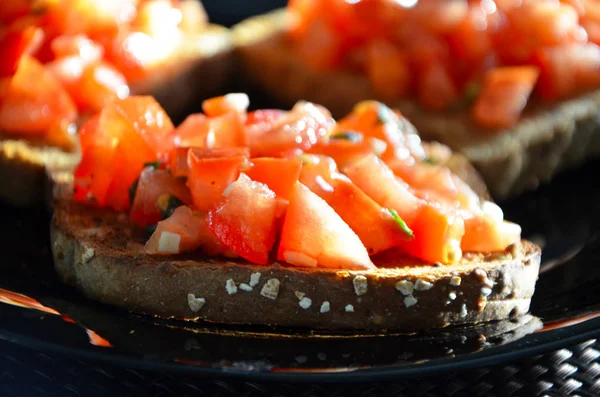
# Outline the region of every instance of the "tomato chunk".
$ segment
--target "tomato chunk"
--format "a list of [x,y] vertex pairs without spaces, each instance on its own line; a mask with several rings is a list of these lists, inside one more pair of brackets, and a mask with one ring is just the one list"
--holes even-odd
[[221,116],[231,112],[243,114],[247,109],[249,105],[249,99],[246,93],[231,93],[223,96],[213,98],[203,101],[202,108],[206,115],[213,117]]
[[224,255],[229,257],[233,256],[227,248],[222,244],[218,240],[209,229],[206,220],[206,214],[194,213],[188,206],[179,206],[170,217],[158,223],[157,227],[150,238],[145,245],[145,251],[150,254],[175,254],[187,252],[192,252],[200,249],[206,254],[211,256]]
[[370,255],[398,246],[401,242],[411,240],[412,234],[407,227],[403,228],[395,219],[390,211],[380,206],[354,184],[345,178],[337,178],[332,180],[333,192],[326,201],[357,235],[365,246]]
[[294,186],[299,178],[302,166],[302,162],[298,159],[259,158],[251,159],[252,165],[246,172],[247,176],[252,180],[266,184],[279,197],[289,200]]
[[243,156],[212,158],[203,158],[198,156],[193,149],[188,152],[188,158],[189,174],[187,184],[191,192],[193,201],[196,208],[201,211],[205,212],[212,208],[220,199],[225,189],[238,178],[240,171],[240,167],[247,162],[247,158]]
[[369,257],[367,250],[357,235],[327,203],[299,182],[295,186],[289,204],[282,229],[280,244],[278,251],[278,259],[295,266],[353,269],[371,269],[375,268]]
[[519,67],[510,67],[496,68],[489,71],[486,75],[481,93],[477,97],[473,110],[473,114],[476,120],[482,125],[489,128],[494,129],[510,128],[517,124],[532,92],[539,76],[539,69],[533,66],[521,66]]
[[41,29],[34,27],[25,27],[27,28],[16,30],[7,30],[0,38],[0,48],[2,48],[2,58],[0,61],[0,78],[14,75],[19,67],[19,64],[23,56],[32,52],[41,42],[43,38],[43,33]]
[[188,204],[192,202],[190,193],[184,182],[171,175],[168,171],[151,167],[146,167],[142,172],[135,188],[135,193],[130,213],[130,217],[132,221],[141,226],[146,226],[155,224],[161,220],[179,205]]
[[276,223],[277,203],[274,192],[262,183],[255,182],[242,173],[227,191],[217,206],[208,213],[207,220],[209,228],[220,241],[238,255],[254,263],[267,265],[269,259],[269,254],[274,244],[276,236]]
[[183,147],[177,147],[168,156],[168,160],[167,162],[170,170],[174,176],[181,177],[188,177],[189,172],[188,157],[188,152],[192,149],[197,159],[206,158],[232,157],[241,156],[248,158],[249,156],[249,148],[240,148],[236,147],[232,148],[212,149],[204,149],[196,147],[191,148]]

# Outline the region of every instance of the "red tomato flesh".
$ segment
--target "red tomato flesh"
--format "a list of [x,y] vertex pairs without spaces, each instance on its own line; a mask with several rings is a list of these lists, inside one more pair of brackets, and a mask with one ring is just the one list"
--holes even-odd
[[269,261],[269,255],[273,247],[276,236],[276,225],[277,203],[274,192],[265,185],[251,180],[244,174],[240,174],[240,176],[224,194],[224,196],[214,209],[210,210],[207,216],[208,227],[220,241],[238,255],[254,263],[267,265]]
[[294,186],[299,178],[302,167],[302,162],[297,159],[259,158],[251,159],[251,167],[245,173],[252,180],[266,184],[279,197],[289,200]]
[[278,259],[295,266],[352,269],[358,270],[375,268],[369,257],[367,250],[357,235],[326,202],[300,183],[296,183],[287,210],[281,234],[280,245],[278,251]]

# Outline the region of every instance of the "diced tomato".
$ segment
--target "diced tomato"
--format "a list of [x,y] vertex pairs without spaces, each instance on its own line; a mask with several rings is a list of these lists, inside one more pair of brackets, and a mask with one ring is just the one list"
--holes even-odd
[[276,120],[285,115],[286,111],[275,109],[260,109],[248,113],[245,124],[250,127],[253,126],[266,124],[266,127],[269,127],[271,123],[275,122]]
[[180,202],[183,204],[189,204],[192,202],[190,193],[184,182],[169,173],[168,171],[151,167],[147,167],[142,172],[138,181],[130,213],[130,217],[132,221],[141,226],[146,226],[157,223],[164,218],[164,214],[175,209],[170,207],[171,203],[176,202]]
[[334,178],[332,182],[333,191],[327,202],[358,236],[370,255],[389,249],[398,245],[403,241],[410,240],[410,235],[398,224],[389,211],[381,207],[354,184],[345,178]]
[[407,222],[408,226],[412,229],[414,236],[413,240],[401,243],[402,250],[413,257],[421,259],[431,263],[440,262],[446,264],[451,264],[457,262],[462,257],[461,244],[461,240],[465,232],[465,227],[463,219],[452,210],[446,209],[435,203],[428,203],[420,207],[413,222]]
[[299,181],[305,186],[322,198],[328,200],[329,196],[333,191],[331,181],[338,172],[337,166],[335,162],[332,158],[320,155],[302,155],[303,165],[300,174]]
[[308,152],[327,156],[333,158],[339,167],[343,168],[350,165],[362,157],[372,153],[379,155],[383,154],[387,149],[387,144],[379,139],[370,137],[365,137],[359,133],[349,132],[335,133],[331,135],[329,141],[325,143],[319,143],[313,146]]
[[56,37],[52,40],[50,45],[55,57],[59,59],[62,58],[74,56],[79,57],[87,63],[97,62],[101,60],[104,53],[102,46],[95,42],[85,35],[80,34],[78,35],[64,35]]
[[174,5],[181,11],[181,20],[178,26],[185,34],[190,34],[201,33],[206,27],[208,23],[208,16],[201,2],[194,0],[184,0]]
[[43,31],[37,27],[30,26],[23,29],[5,31],[4,34],[0,34],[0,47],[2,50],[2,57],[0,60],[0,78],[14,75],[23,56],[30,53],[34,52],[36,48],[40,45],[43,39]]
[[484,58],[493,50],[489,31],[481,31],[482,24],[487,24],[488,14],[482,7],[472,6],[465,17],[456,28],[449,34],[449,44],[454,54],[457,54],[457,60],[464,60],[467,62],[476,62]]
[[252,165],[245,173],[252,180],[266,184],[279,197],[289,200],[292,190],[299,178],[302,167],[302,162],[298,159],[261,158],[256,158],[251,160]]
[[590,19],[585,19],[581,21],[582,28],[584,28],[588,36],[588,40],[592,43],[597,44],[595,45],[600,45],[600,22],[595,21]]
[[469,3],[465,0],[454,0],[452,1],[419,1],[414,8],[414,16],[419,22],[423,26],[429,31],[439,34],[445,34],[454,31],[457,27],[467,16],[469,9]]
[[220,199],[225,189],[238,178],[242,164],[247,163],[247,157],[243,156],[212,158],[205,158],[199,157],[192,149],[188,153],[188,158],[189,174],[187,184],[191,192],[193,201],[196,208],[201,211],[205,212],[214,207]]
[[409,66],[404,56],[391,42],[381,41],[371,41],[367,48],[367,64],[366,62],[367,75],[374,90],[379,94],[388,99],[394,99],[405,96],[409,92],[412,79],[410,73]]
[[286,151],[297,148],[304,150],[308,149],[313,145],[323,140],[329,130],[333,127],[334,123],[330,113],[326,109],[308,102],[300,102],[297,103],[291,111],[274,121],[268,129],[247,129],[248,137],[252,157],[277,156]]
[[119,114],[131,123],[150,148],[159,156],[168,153],[174,146],[172,133],[174,126],[171,120],[167,114],[157,101],[153,97],[147,96],[131,96],[124,99],[115,101],[113,106]]
[[202,106],[204,113],[210,117],[222,116],[230,112],[233,112],[243,114],[247,109],[249,105],[249,99],[246,93],[231,93],[223,96],[213,98],[203,101]]
[[418,78],[418,94],[420,103],[427,108],[435,110],[445,110],[457,102],[459,96],[458,91],[446,66],[440,62],[434,62],[425,65]]
[[110,65],[106,63],[99,63],[87,66],[84,70],[78,85],[78,89],[77,93],[78,103],[82,103],[81,108],[93,112],[98,112],[105,106],[112,101],[116,99],[122,99],[129,95],[129,89],[126,81],[124,77],[120,72]]
[[356,234],[326,202],[300,183],[297,183],[294,188],[287,211],[282,230],[280,244],[278,251],[278,259],[295,266],[352,269],[371,269],[375,268],[370,259],[367,250]]
[[521,229],[519,225],[505,221],[496,221],[487,216],[471,217],[465,221],[465,233],[461,242],[461,247],[464,252],[497,252],[504,251],[510,245],[520,241],[521,237]]
[[200,249],[206,254],[210,256],[224,255],[230,256],[228,248],[221,244],[209,229],[206,220],[206,214],[194,213],[188,206],[179,206],[170,217],[158,223],[157,228],[145,245],[145,251],[150,254],[175,254],[187,252],[192,252]]
[[208,118],[202,113],[189,114],[184,121],[178,126],[174,132],[174,141],[176,146],[188,148],[189,147],[208,147],[212,146],[212,142],[209,146],[210,124]]
[[21,61],[8,89],[4,94],[0,103],[0,130],[10,133],[19,133],[29,135],[42,135],[54,126],[63,122],[74,122],[77,116],[75,105],[65,90],[49,71],[45,70],[37,60],[28,56],[24,56]]
[[389,167],[374,155],[369,155],[345,169],[343,171],[357,186],[376,202],[385,208],[390,208],[396,210],[400,217],[410,225],[415,217],[418,209],[423,203],[410,191],[409,186],[404,182],[398,179],[389,168]]
[[600,47],[594,44],[558,46],[540,49],[536,54],[536,63],[540,68],[540,74],[538,88],[538,92],[544,99],[553,100],[562,99],[571,96],[580,92],[600,85]]
[[276,234],[276,219],[277,203],[274,192],[265,185],[251,180],[244,174],[240,174],[239,178],[228,190],[215,208],[210,211],[207,216],[208,227],[220,241],[238,255],[254,263],[267,265],[269,259],[269,255],[275,242]]
[[335,32],[323,19],[314,20],[307,28],[304,38],[296,43],[296,49],[299,57],[311,67],[317,70],[329,70],[338,67],[342,64],[344,51],[342,39]]
[[207,146],[216,148],[239,147],[248,146],[249,141],[240,114],[234,112],[230,112],[220,116],[209,119],[209,133],[207,139]]
[[[187,177],[189,172],[188,159],[188,154],[190,148],[184,147],[174,149],[169,155],[168,163],[170,171],[174,176],[181,177]],[[195,147],[190,150],[194,150],[194,155],[199,159],[208,158],[231,157],[243,156],[247,159],[249,156],[249,148],[226,148],[204,149]]]
[[505,67],[492,69],[486,75],[482,89],[476,100],[473,110],[473,115],[480,125],[493,129],[510,128],[517,124],[532,92],[539,76],[539,68],[532,66],[522,66],[518,67]]

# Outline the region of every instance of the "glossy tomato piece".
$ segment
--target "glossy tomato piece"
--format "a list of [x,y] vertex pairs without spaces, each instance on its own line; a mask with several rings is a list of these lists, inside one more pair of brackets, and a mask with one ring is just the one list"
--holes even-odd
[[514,223],[501,220],[495,220],[487,215],[470,218],[465,221],[465,233],[461,242],[461,247],[464,252],[500,252],[505,250],[510,244],[518,243],[521,239],[521,227]]
[[206,214],[194,213],[190,207],[184,206],[179,206],[170,217],[158,223],[157,228],[145,245],[145,251],[150,254],[175,254],[200,250],[206,254],[212,256],[223,255],[228,256],[232,256],[227,248],[222,244],[218,240],[209,229],[206,220]]
[[338,172],[337,166],[334,160],[329,157],[321,155],[302,155],[301,158],[303,163],[299,178],[299,181],[305,186],[322,198],[327,200],[333,191],[331,181]]
[[79,85],[77,97],[82,109],[92,112],[96,112],[101,111],[103,107],[116,99],[123,99],[129,95],[129,89],[126,81],[123,75],[111,65],[103,62],[85,66]]
[[344,57],[344,43],[341,36],[337,34],[332,26],[324,19],[324,18],[320,18],[307,25],[303,38],[295,42],[298,56],[310,67],[320,71],[332,70],[342,65]]
[[32,135],[42,135],[54,126],[64,122],[69,123],[75,121],[77,114],[75,105],[66,91],[51,73],[45,69],[37,60],[28,56],[23,56],[18,68],[0,102],[0,130],[10,133],[10,132]]
[[380,206],[354,184],[345,178],[334,178],[332,182],[333,191],[327,202],[358,236],[370,255],[398,246],[400,242],[409,240],[413,237],[408,228],[404,228],[395,220],[390,211]]
[[206,212],[215,206],[219,201],[225,189],[238,178],[241,166],[247,163],[247,157],[243,156],[212,158],[203,158],[197,155],[193,150],[188,151],[188,159],[189,173],[187,184],[191,192],[194,205],[199,211]]
[[249,141],[250,150],[253,157],[269,157],[278,156],[283,153],[292,149],[308,150],[313,145],[323,140],[335,123],[328,111],[322,107],[308,102],[301,101],[296,104],[293,109],[271,123],[268,128],[246,128]]
[[396,99],[404,96],[410,92],[412,77],[408,62],[405,55],[392,43],[384,40],[373,40],[367,45],[366,54],[367,52],[366,70],[369,81],[375,92],[387,99]]
[[298,159],[262,158],[255,158],[251,160],[251,167],[245,172],[248,177],[253,180],[265,184],[279,197],[289,200],[292,190],[299,178],[302,167],[302,162]]
[[161,220],[170,212],[174,210],[173,206],[179,204],[189,204],[192,202],[191,195],[184,182],[174,176],[168,171],[151,167],[146,167],[142,172],[138,180],[130,213],[130,217],[132,221],[141,226],[146,226],[155,224]]
[[344,269],[371,269],[375,268],[364,245],[356,234],[326,202],[302,184],[297,182],[290,199],[281,234],[280,245],[278,251],[278,259],[295,266],[306,267],[317,267]]
[[226,148],[218,149],[220,148],[211,149],[205,148],[205,149],[196,147],[192,148],[183,147],[174,149],[169,155],[168,163],[169,169],[174,176],[181,177],[187,177],[189,173],[188,157],[188,153],[191,149],[194,153],[194,156],[198,159],[202,159],[228,157],[235,157],[242,156],[247,159],[249,156],[249,148]]
[[[189,114],[184,121],[174,130],[174,142],[176,146],[185,148],[194,147],[210,147],[213,145],[212,140],[214,140],[214,134],[210,133],[210,124],[208,117],[201,113]],[[209,134],[210,134],[211,140],[209,140]]]
[[233,112],[241,114],[245,113],[249,105],[249,99],[246,93],[231,93],[223,96],[208,99],[202,102],[202,108],[205,114],[210,117],[215,117],[224,115],[230,112]]
[[537,89],[538,93],[546,100],[556,100],[569,97],[587,89],[597,88],[600,84],[600,46],[591,43],[583,45],[578,44],[539,49],[536,53],[535,62],[540,69],[539,83]]
[[281,117],[287,113],[285,111],[276,109],[260,109],[248,113],[246,119],[245,125],[248,127],[255,127],[257,128],[262,127],[266,129],[270,128],[270,125]]
[[447,109],[458,101],[459,96],[458,91],[447,66],[440,61],[434,61],[424,65],[419,74],[418,81],[418,92],[419,102],[426,108],[439,111]]
[[119,114],[131,124],[146,143],[159,157],[169,152],[174,147],[173,134],[174,126],[170,118],[158,102],[152,96],[131,96],[124,99],[114,101],[111,105]]
[[253,181],[244,174],[240,174],[239,178],[229,187],[216,207],[208,212],[207,219],[208,227],[220,241],[238,255],[254,263],[266,265],[269,261],[269,255],[273,247],[276,236],[276,225],[277,203],[274,193],[264,184]]
[[79,34],[75,35],[62,35],[57,37],[52,40],[50,45],[55,57],[59,59],[72,56],[77,56],[87,63],[97,62],[101,60],[104,54],[104,50],[101,45],[95,42],[85,35],[83,34]]
[[410,225],[414,219],[418,208],[422,205],[422,201],[417,198],[411,191],[408,185],[404,182],[396,177],[390,168],[374,155],[369,155],[343,170],[346,175],[363,191],[376,202],[383,207],[396,210],[400,217]]
[[36,48],[40,45],[43,39],[43,31],[35,27],[32,26],[21,29],[8,29],[3,34],[0,30],[0,47],[2,50],[2,57],[0,60],[0,78],[14,75],[23,56],[30,53],[34,52]]
[[207,147],[219,148],[238,147],[248,146],[249,140],[245,130],[243,117],[238,112],[229,112],[220,116],[211,118],[209,120],[209,133],[207,137]]
[[329,137],[329,141],[316,144],[309,149],[307,153],[323,155],[330,157],[335,160],[336,164],[341,168],[348,166],[366,155],[374,153],[381,156],[387,149],[387,144],[383,141],[370,137],[365,138],[362,134],[349,131],[346,132],[334,133]]
[[486,75],[481,92],[478,95],[473,108],[473,116],[480,125],[493,129],[510,128],[517,124],[539,77],[539,69],[534,66],[517,66],[515,67],[503,67],[490,70]]

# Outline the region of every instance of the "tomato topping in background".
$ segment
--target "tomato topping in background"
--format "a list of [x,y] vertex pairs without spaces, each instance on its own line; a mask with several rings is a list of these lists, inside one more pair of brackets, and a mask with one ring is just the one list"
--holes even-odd
[[2,57],[0,60],[0,78],[11,76],[16,73],[20,62],[23,56],[29,53],[35,52],[36,46],[40,45],[43,38],[43,32],[41,29],[31,26],[22,29],[5,31],[0,37],[0,47],[2,50]]
[[220,241],[238,255],[254,263],[267,265],[269,261],[269,255],[275,242],[276,234],[276,225],[277,203],[274,192],[264,184],[250,180],[243,172],[236,181],[231,184],[223,194],[223,198],[219,202],[216,207],[208,212],[207,219],[208,227]]
[[[600,7],[595,0],[550,0],[546,1],[524,0],[454,0],[422,0],[409,5],[385,0],[361,0],[349,2],[341,0],[297,0],[288,3],[291,18],[289,34],[292,47],[296,49],[298,61],[318,70],[342,69],[346,72],[362,73],[375,93],[382,99],[392,102],[405,98],[415,100],[426,109],[436,111],[470,110],[475,122],[491,129],[511,127],[519,120],[523,109],[530,101],[531,83],[523,81],[520,72],[512,78],[521,81],[519,88],[505,93],[484,89],[477,93],[469,88],[481,83],[487,73],[493,73],[513,67],[540,67],[539,89],[533,91],[533,98],[554,101],[600,87],[597,52],[600,41]],[[492,95],[505,98],[500,100],[499,111],[491,112],[487,104]],[[473,106],[473,99],[484,95],[482,99]]]
[[213,98],[203,101],[202,108],[205,114],[210,117],[221,116],[231,112],[242,114],[245,113],[249,105],[249,99],[247,95],[243,93],[233,93],[218,97]]

